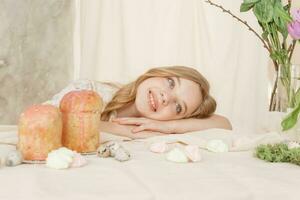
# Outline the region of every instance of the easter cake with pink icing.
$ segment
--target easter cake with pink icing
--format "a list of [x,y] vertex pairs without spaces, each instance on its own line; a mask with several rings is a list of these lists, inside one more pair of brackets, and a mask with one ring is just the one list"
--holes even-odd
[[62,134],[62,118],[60,110],[56,107],[51,105],[33,105],[28,108],[20,115],[18,129],[18,139],[19,137],[17,148],[21,151],[22,155],[25,160],[45,160],[49,152],[62,146],[61,140]]
[[82,153],[87,153],[96,151],[99,145],[99,136],[100,114],[102,110],[103,102],[101,97],[95,92],[91,90],[81,90],[79,91],[72,91],[64,95],[60,103],[60,109],[62,113],[63,125],[62,142],[64,146],[72,150]]

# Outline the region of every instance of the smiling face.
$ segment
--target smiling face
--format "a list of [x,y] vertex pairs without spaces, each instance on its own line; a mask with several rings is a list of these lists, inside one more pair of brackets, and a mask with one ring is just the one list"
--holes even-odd
[[145,80],[138,86],[137,91],[135,102],[135,106],[140,115],[144,117],[159,120],[166,120],[179,119],[184,118],[189,116],[200,106],[202,97],[201,94],[200,89],[198,84],[192,81],[186,79],[174,77],[153,77]]

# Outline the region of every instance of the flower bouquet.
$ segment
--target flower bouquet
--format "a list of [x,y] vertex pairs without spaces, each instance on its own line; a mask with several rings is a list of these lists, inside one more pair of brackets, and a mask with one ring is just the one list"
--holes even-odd
[[292,1],[288,0],[285,6],[281,0],[243,0],[243,1],[240,7],[240,12],[252,11],[257,19],[259,25],[261,29],[261,33],[260,34],[255,30],[245,21],[235,15],[229,10],[226,9],[220,5],[216,4],[210,0],[206,0],[207,3],[220,9],[231,16],[236,19],[248,28],[261,42],[264,48],[268,51],[274,67],[276,74],[275,82],[272,91],[269,106],[269,111],[286,111],[290,109],[294,110],[288,114],[281,124],[284,131],[293,127],[297,122],[300,111],[300,88],[296,88],[292,87],[292,65],[291,61],[297,41],[300,41],[300,9],[296,10],[291,9]]

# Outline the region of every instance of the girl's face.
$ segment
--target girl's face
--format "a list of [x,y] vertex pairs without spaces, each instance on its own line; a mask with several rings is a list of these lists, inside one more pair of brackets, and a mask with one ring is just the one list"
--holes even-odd
[[138,86],[137,91],[135,103],[136,108],[140,115],[144,117],[153,119],[158,120],[166,120],[179,119],[184,118],[189,116],[200,106],[202,97],[201,94],[200,89],[198,84],[192,81],[186,79],[173,77],[153,77],[145,80]]

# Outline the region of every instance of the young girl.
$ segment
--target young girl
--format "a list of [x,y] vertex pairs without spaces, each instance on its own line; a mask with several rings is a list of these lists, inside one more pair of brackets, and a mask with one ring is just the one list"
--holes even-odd
[[181,66],[174,66],[170,67],[160,67],[151,69],[134,81],[123,86],[117,86],[116,84],[104,83],[88,80],[78,80],[68,86],[46,103],[58,106],[60,101],[65,94],[73,90],[81,90],[86,89],[95,91],[104,99],[105,107],[101,115],[101,122],[100,131],[103,131],[132,138],[147,138],[155,135],[185,133],[186,132],[215,128],[231,129],[231,123],[224,117],[219,115],[213,114],[216,109],[216,103],[209,93],[209,84],[205,78],[196,70],[192,68]]

